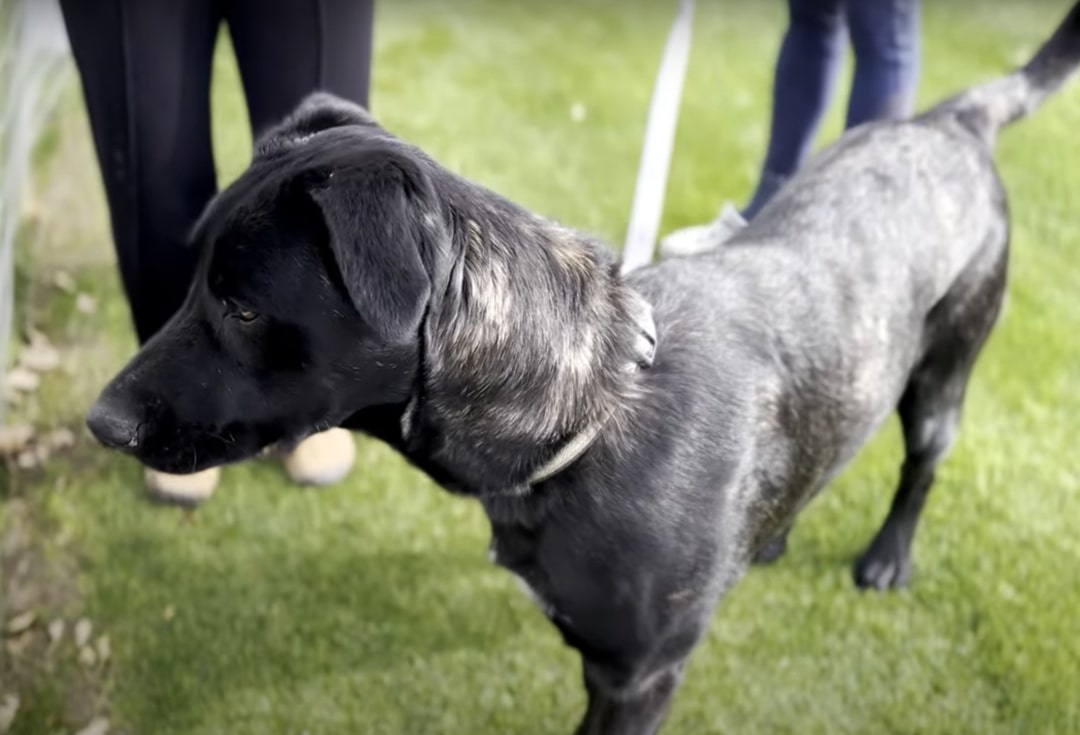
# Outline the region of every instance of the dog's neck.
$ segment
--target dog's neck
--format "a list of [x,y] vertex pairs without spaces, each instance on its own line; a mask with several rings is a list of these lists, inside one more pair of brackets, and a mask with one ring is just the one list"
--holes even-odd
[[634,366],[652,349],[641,325],[652,322],[647,303],[623,282],[612,254],[595,241],[528,212],[486,191],[479,194],[466,182],[455,180],[443,205],[451,243],[449,263],[423,326],[421,372],[414,397],[402,418],[407,452],[449,489],[478,496],[526,496],[539,474],[564,460],[567,444],[618,421],[640,385]]

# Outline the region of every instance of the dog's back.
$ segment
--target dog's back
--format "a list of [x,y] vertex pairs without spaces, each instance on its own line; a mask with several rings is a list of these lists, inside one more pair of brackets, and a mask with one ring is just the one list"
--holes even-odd
[[[718,375],[704,379],[723,391],[719,363],[737,361],[752,376],[748,418],[761,467],[746,482],[773,484],[766,500],[748,502],[745,512],[769,518],[748,543],[753,547],[790,524],[795,512],[842,468],[905,397],[916,393],[915,383],[963,383],[998,314],[1004,293],[1009,221],[1005,196],[991,156],[998,130],[1025,115],[1066,80],[1080,61],[1080,6],[1076,7],[1030,63],[1011,75],[964,92],[907,121],[872,123],[852,131],[814,160],[753,221],[720,248],[688,258],[674,258],[633,275],[632,282],[655,304],[663,357],[665,339],[695,344],[712,355],[683,359],[696,370],[711,363]],[[960,398],[923,399],[908,424],[927,427],[948,402],[950,430],[930,440],[938,456],[950,445]]]

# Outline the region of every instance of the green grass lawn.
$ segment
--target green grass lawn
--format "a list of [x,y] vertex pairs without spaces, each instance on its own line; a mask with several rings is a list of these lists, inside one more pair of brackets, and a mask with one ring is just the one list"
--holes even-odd
[[[95,711],[130,735],[246,735],[570,733],[584,705],[577,660],[507,577],[486,562],[487,528],[479,508],[443,493],[376,442],[359,438],[359,467],[345,484],[325,491],[296,490],[273,462],[230,467],[214,500],[193,514],[145,503],[138,466],[95,445],[80,432],[77,446],[39,471],[1,470],[9,538],[19,529],[40,563],[40,620],[87,618],[112,644],[107,664],[79,664],[69,637],[30,663],[9,652],[2,671],[21,687],[22,707],[12,732],[37,735],[73,732]],[[859,595],[850,582],[850,562],[877,529],[890,501],[901,455],[893,424],[804,516],[781,563],[752,573],[723,604],[690,667],[666,733],[1080,734],[1080,466],[1074,440],[1080,406],[1080,143],[1080,85],[1003,137],[998,156],[1012,199],[1015,222],[1010,305],[976,372],[958,448],[942,470],[917,541],[914,586],[897,594]],[[619,242],[626,224],[649,95],[674,3],[603,0],[541,4],[470,0],[455,3],[381,2],[373,111],[387,127],[428,150],[444,164],[542,213]],[[52,375],[21,414],[43,426],[78,426],[92,396],[135,347],[108,240],[107,222],[80,101],[73,93],[59,116],[38,181],[40,216],[26,231],[20,258],[20,313],[60,345],[69,369]],[[765,145],[770,75],[785,16],[781,2],[700,2],[664,229],[710,218],[724,199],[745,200]],[[1020,61],[1061,17],[1069,0],[926,3],[922,101],[931,101]],[[224,45],[215,69],[214,111],[221,180],[236,176],[249,157],[250,141],[234,61]],[[51,285],[58,270],[68,271],[99,304],[88,316]],[[836,136],[844,105],[838,99],[823,137]],[[584,122],[570,119],[576,101],[587,108]]]

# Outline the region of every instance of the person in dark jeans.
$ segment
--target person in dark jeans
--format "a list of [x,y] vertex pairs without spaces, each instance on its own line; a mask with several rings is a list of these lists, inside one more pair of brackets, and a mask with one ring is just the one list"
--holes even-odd
[[[210,91],[213,55],[222,22],[228,26],[242,78],[252,132],[256,136],[288,114],[309,93],[323,89],[368,107],[374,0],[61,0],[61,8],[83,89],[100,170],[103,177],[121,275],[139,341],[144,344],[170,318],[186,296],[198,254],[188,243],[189,231],[218,188],[211,142]],[[301,483],[324,484],[340,479],[351,468],[355,450],[349,435],[339,429],[303,441],[286,458],[286,468]],[[195,503],[209,496],[218,482],[216,470],[183,477],[147,471],[147,484],[153,496],[168,500]]]
[[665,250],[671,252],[689,251],[716,239],[718,229],[727,232],[740,224],[737,219],[751,220],[807,160],[811,153],[813,142],[834,91],[849,39],[855,54],[854,78],[848,101],[846,124],[848,129],[873,120],[906,117],[911,113],[919,74],[919,0],[788,0],[790,22],[781,46],[775,72],[770,139],[760,179],[753,196],[740,214],[729,207],[711,224],[678,231],[665,239]]

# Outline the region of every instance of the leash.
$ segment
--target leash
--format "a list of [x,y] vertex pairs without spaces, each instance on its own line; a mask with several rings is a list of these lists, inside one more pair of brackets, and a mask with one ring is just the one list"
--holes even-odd
[[629,224],[622,257],[622,272],[626,273],[652,261],[662,213],[679,110],[691,43],[693,11],[693,0],[681,0],[663,54],[655,83],[648,116]]

